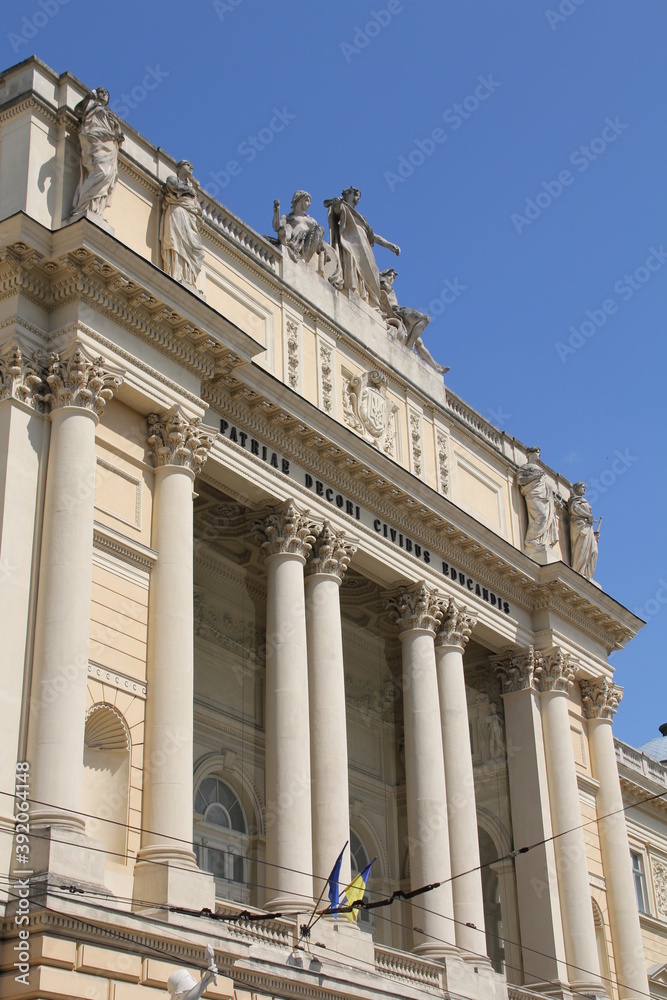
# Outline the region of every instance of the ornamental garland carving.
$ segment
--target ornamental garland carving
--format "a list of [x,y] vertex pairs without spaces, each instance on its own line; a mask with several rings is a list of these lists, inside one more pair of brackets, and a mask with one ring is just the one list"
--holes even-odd
[[32,406],[42,398],[39,392],[43,385],[42,377],[38,370],[37,362],[24,354],[18,344],[13,344],[7,352],[0,356],[0,401],[11,397]]
[[385,602],[385,607],[392,621],[400,633],[414,629],[428,630],[435,634],[440,624],[443,614],[436,589],[427,585],[424,580],[415,586],[388,597]]
[[333,387],[332,374],[333,370],[332,359],[332,349],[327,343],[321,343],[319,348],[320,362],[321,395],[323,412],[332,413],[333,405]]
[[570,654],[566,653],[559,647],[554,647],[551,651],[540,651],[535,654],[536,659],[534,673],[540,692],[568,692],[573,686],[575,673]]
[[436,636],[436,646],[453,646],[458,647],[463,651],[467,644],[477,620],[476,616],[469,614],[466,608],[450,598],[443,602],[441,606],[443,614],[442,620]]
[[652,858],[651,864],[656,901],[656,906],[658,913],[663,919],[667,919],[667,862],[656,858]]
[[511,693],[532,688],[536,666],[536,655],[532,646],[524,649],[515,649],[510,647],[497,656],[490,658],[495,666],[496,673],[502,684],[503,694]]
[[260,543],[260,553],[265,558],[280,554],[294,554],[306,561],[316,540],[309,519],[308,512],[300,510],[292,500],[287,500],[283,505],[274,509],[264,520],[255,524],[254,528]]
[[437,455],[439,479],[440,490],[445,497],[449,492],[449,476],[447,436],[438,430],[436,437]]
[[104,368],[104,360],[100,357],[90,361],[80,347],[76,347],[68,357],[63,359],[56,353],[50,353],[44,379],[48,387],[44,395],[44,402],[52,410],[67,406],[76,406],[92,410],[101,418],[106,406],[122,383],[123,379],[119,374],[113,374]]
[[623,689],[604,676],[593,681],[581,680],[580,685],[584,718],[589,719],[606,719],[611,720],[615,714],[622,698]]
[[174,466],[186,468],[196,475],[200,472],[207,459],[216,436],[214,428],[205,428],[199,418],[187,419],[178,408],[174,408],[161,418],[157,413],[150,414],[147,419],[149,455],[155,467]]
[[298,323],[291,319],[286,319],[286,325],[287,360],[288,376],[289,387],[297,391],[299,384],[299,327]]
[[422,462],[421,458],[422,454],[421,439],[421,420],[419,414],[411,411],[410,416],[412,464],[412,470],[415,475],[420,476],[422,472]]
[[333,530],[329,522],[325,521],[322,527],[318,530],[315,525],[311,528],[315,536],[305,570],[306,575],[321,574],[335,575],[341,582],[358,546],[347,539],[345,532]]

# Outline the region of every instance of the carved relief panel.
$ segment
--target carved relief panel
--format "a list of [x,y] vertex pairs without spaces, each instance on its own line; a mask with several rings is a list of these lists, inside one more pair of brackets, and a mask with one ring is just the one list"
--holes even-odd
[[342,368],[342,396],[344,420],[346,424],[390,457],[397,458],[398,438],[398,408],[387,397],[387,377],[381,371],[373,370],[363,375],[354,375]]

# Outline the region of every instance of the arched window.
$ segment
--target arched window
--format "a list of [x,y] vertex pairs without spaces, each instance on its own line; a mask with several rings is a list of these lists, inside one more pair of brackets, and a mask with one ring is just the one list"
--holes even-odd
[[194,806],[194,848],[199,867],[212,873],[215,878],[219,894],[228,898],[248,903],[250,892],[247,882],[249,837],[247,820],[240,800],[229,784],[215,776],[207,776],[200,783],[196,791]]
[[[369,855],[360,837],[351,828],[350,833],[350,857],[352,878],[365,869],[369,863],[370,859]],[[373,925],[372,912],[360,908],[358,920],[358,924],[367,929],[371,929]],[[367,890],[372,887],[373,878],[371,870],[371,876],[367,884]],[[365,900],[371,897],[365,896]]]

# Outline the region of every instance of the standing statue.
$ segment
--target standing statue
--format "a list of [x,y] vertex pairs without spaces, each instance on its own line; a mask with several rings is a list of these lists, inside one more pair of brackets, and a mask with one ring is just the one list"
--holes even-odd
[[201,214],[201,207],[192,178],[193,172],[192,164],[185,159],[177,163],[177,175],[168,176],[165,185],[159,236],[164,270],[173,278],[196,291],[196,281],[204,261],[204,249],[197,221]]
[[584,495],[586,491],[586,483],[578,482],[572,485],[572,493],[568,501],[568,509],[570,517],[571,563],[573,569],[591,581],[595,571],[598,554],[598,544],[600,520],[596,530],[591,505]]
[[297,190],[292,197],[290,214],[280,215],[280,200],[274,200],[273,228],[291,259],[296,262],[302,260],[309,265],[313,261],[321,275],[337,287],[342,285],[338,258],[332,246],[324,240],[324,228],[319,225],[316,219],[307,213],[312,200],[310,194],[304,190]]
[[79,218],[88,212],[102,219],[106,208],[111,204],[113,192],[118,176],[118,150],[125,138],[118,117],[108,109],[109,92],[102,87],[91,92],[76,105],[74,113],[78,120],[78,130],[81,152],[80,177],[73,201],[72,218]]
[[373,232],[367,221],[356,209],[362,193],[357,188],[351,187],[344,190],[341,197],[327,200],[323,203],[328,210],[330,242],[339,256],[342,272],[342,288],[357,292],[363,300],[367,301],[375,308],[381,311],[381,292],[379,271],[372,248],[376,244],[390,250],[398,256],[401,252],[399,247]]
[[438,373],[443,374],[449,371],[449,367],[438,364],[424,345],[421,335],[430,321],[430,316],[415,309],[399,306],[393,286],[398,273],[391,268],[380,272],[380,287],[381,291],[380,302],[382,311],[387,321],[388,327],[394,330],[398,342],[404,345],[410,350],[415,350],[418,355]]
[[526,503],[528,515],[528,527],[525,539],[525,547],[551,547],[558,541],[558,524],[554,493],[548,483],[546,474],[542,468],[536,464],[540,456],[540,448],[528,448],[527,453],[527,463],[518,469],[516,475],[518,485]]
[[198,984],[187,969],[177,969],[168,977],[167,988],[171,1000],[198,1000],[211,982],[217,983],[218,970],[214,960],[214,953],[211,945],[206,946],[206,955],[210,965]]
[[491,703],[490,708],[490,713],[486,718],[488,729],[489,759],[496,760],[504,757],[505,753],[503,727],[501,719],[498,713],[498,708],[495,703]]

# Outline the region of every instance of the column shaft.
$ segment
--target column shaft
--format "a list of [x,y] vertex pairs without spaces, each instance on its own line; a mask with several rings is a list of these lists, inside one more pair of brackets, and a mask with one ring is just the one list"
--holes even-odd
[[556,864],[570,987],[579,992],[601,992],[601,988],[588,867],[576,771],[573,754],[567,695],[565,691],[551,690],[541,695],[541,704]]
[[269,905],[275,910],[302,912],[312,907],[311,777],[310,771],[308,670],[303,566],[306,560],[299,554],[281,553],[267,557],[266,726],[266,856]]
[[81,799],[92,573],[95,466],[95,413],[82,407],[66,406],[53,411],[46,484],[36,619],[29,741],[29,759],[31,766],[31,796],[51,806],[36,805],[33,819],[44,825],[57,821],[58,825],[82,831],[85,825],[80,815]]
[[405,755],[411,887],[415,888],[437,881],[446,881],[445,885],[430,892],[413,904],[413,922],[425,932],[415,950],[436,957],[447,953],[455,943],[455,932],[452,891],[448,836],[445,777],[435,661],[434,636],[430,630],[412,629],[401,634],[403,664]]
[[459,646],[436,644],[436,651],[448,813],[454,916],[456,920],[456,942],[459,947],[477,955],[486,953],[485,925],[480,863],[476,805],[463,662],[463,649]]
[[[339,592],[340,579],[334,575],[314,574],[306,578],[306,596],[312,789],[312,821],[313,867],[316,878],[314,889],[317,898],[338,856],[349,837],[349,803],[345,687]],[[349,849],[344,855],[340,875],[342,889],[351,881]]]
[[612,732],[612,716],[620,700],[621,690],[605,679],[593,684],[581,683],[585,714],[588,718],[588,733],[593,775],[599,782],[596,803],[603,868],[605,877],[608,908],[619,993],[622,1000],[634,1000],[648,992],[646,965],[630,858],[626,824]]

